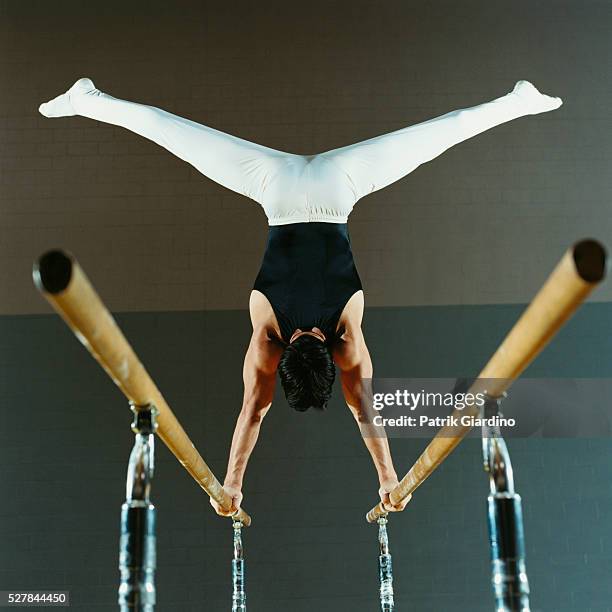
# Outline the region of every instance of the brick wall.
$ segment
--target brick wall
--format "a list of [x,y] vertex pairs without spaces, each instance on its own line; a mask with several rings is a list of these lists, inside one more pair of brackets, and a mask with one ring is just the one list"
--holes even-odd
[[[459,146],[395,184],[358,202],[350,223],[355,254],[370,306],[526,302],[569,243],[586,235],[609,241],[612,225],[609,176],[611,83],[605,60],[610,51],[608,29],[612,8],[607,2],[477,2],[301,2],[120,2],[88,3],[61,0],[51,3],[2,1],[0,24],[0,218],[0,313],[47,312],[29,284],[30,263],[42,250],[59,245],[75,251],[115,310],[184,310],[245,308],[265,242],[266,219],[259,205],[210,181],[162,149],[129,132],[81,118],[47,120],[37,113],[38,104],[64,91],[78,77],[89,75],[101,89],[122,98],[148,103],[267,146],[298,153],[313,153],[348,144],[496,97],[508,91],[517,79],[526,78],[566,101],[561,110],[508,123]],[[612,300],[612,288],[606,287],[594,299]]]

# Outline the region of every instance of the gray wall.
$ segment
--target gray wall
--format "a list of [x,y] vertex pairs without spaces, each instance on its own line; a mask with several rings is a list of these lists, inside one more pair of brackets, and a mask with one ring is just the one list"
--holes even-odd
[[[455,148],[402,181],[359,202],[349,223],[355,254],[367,294],[366,332],[378,376],[457,376],[475,375],[568,244],[587,234],[610,244],[610,117],[612,77],[608,68],[611,2],[536,1],[392,2],[103,2],[0,0],[0,376],[2,396],[0,439],[0,588],[70,588],[76,610],[110,610],[115,602],[118,515],[131,439],[126,403],[31,287],[31,261],[49,246],[73,250],[113,310],[197,445],[221,477],[241,396],[240,368],[250,329],[245,308],[265,240],[265,216],[255,203],[219,187],[158,147],[127,132],[80,118],[48,121],[37,114],[38,105],[86,75],[111,94],[151,104],[274,148],[309,154],[360,140],[500,95],[523,77],[566,100],[558,112],[513,122]],[[337,390],[327,414],[291,414],[280,397],[267,420],[245,482],[246,504],[256,522],[246,534],[250,610],[376,610],[376,532],[361,519],[375,498],[376,480],[368,456]],[[610,611],[612,495],[609,485],[609,440],[512,440],[518,488],[523,496],[534,611]],[[408,511],[390,524],[399,611],[491,610],[484,507],[487,485],[481,470],[478,444],[468,441],[417,494]],[[159,610],[181,612],[228,609],[230,527],[215,517],[200,491],[161,444],[153,496],[159,509]],[[611,376],[612,286],[606,285],[529,371],[538,376]],[[400,472],[416,458],[423,441],[391,441]],[[344,502],[337,498],[338,485],[346,480],[352,492]]]
[[[425,1],[192,2],[39,2],[0,2],[0,152],[1,158],[0,313],[47,312],[27,281],[31,259],[48,247],[61,245],[74,251],[94,277],[113,308],[121,311],[225,309],[245,308],[265,239],[266,219],[258,204],[220,187],[162,149],[129,132],[81,118],[47,120],[37,113],[38,104],[62,92],[80,76],[91,76],[99,88],[116,96],[155,105],[272,148],[311,154],[355,142],[504,94],[521,77],[566,100],[557,112],[513,121],[466,142],[399,182],[358,202],[349,224],[369,306],[526,302],[565,248],[576,239],[590,235],[606,241],[612,233],[610,160],[612,74],[609,69],[611,2],[562,0],[502,2],[498,0]],[[594,299],[612,300],[612,287],[605,288]]]
[[[0,332],[3,339],[2,368],[3,427],[0,434],[0,491],[0,582],[1,588],[70,588],[75,610],[112,610],[117,582],[117,530],[127,457],[131,445],[130,414],[123,398],[58,319],[44,315],[0,318]],[[245,505],[254,517],[254,526],[245,532],[250,608],[253,612],[274,609],[371,612],[377,608],[377,529],[364,523],[363,514],[375,501],[377,485],[372,465],[356,428],[337,390],[326,414],[293,414],[279,396],[264,425],[245,483]],[[564,612],[611,610],[612,498],[608,439],[510,440],[518,490],[523,495],[529,572],[534,610]],[[478,441],[467,440],[420,490],[404,514],[391,519],[390,529],[399,611],[491,611],[485,511],[487,489]],[[245,312],[125,314],[118,317],[121,325],[195,442],[218,475],[223,475],[233,426],[241,398],[238,376],[249,326]],[[159,515],[159,610],[184,612],[229,609],[231,526],[214,515],[205,496],[161,444],[153,494]],[[370,309],[364,322],[379,377],[474,375],[522,309],[518,306]],[[612,325],[612,307],[595,303],[583,309],[527,373],[533,376],[611,376],[612,348],[600,331]],[[423,447],[424,440],[391,440],[397,470],[405,471]],[[350,492],[345,501],[338,498],[339,485]]]

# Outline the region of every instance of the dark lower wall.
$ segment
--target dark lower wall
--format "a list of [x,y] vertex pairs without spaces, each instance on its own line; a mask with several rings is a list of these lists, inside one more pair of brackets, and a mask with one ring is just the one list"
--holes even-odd
[[[71,589],[74,611],[113,610],[116,601],[118,516],[124,493],[125,466],[131,445],[130,414],[122,397],[55,316],[26,316],[0,318],[2,423],[0,434],[0,589]],[[245,505],[254,517],[254,526],[245,533],[250,610],[341,611],[371,612],[377,608],[376,528],[364,524],[363,515],[375,500],[377,484],[371,462],[337,390],[327,414],[292,414],[280,397],[268,416],[245,483]],[[612,492],[609,485],[611,443],[608,439],[553,440],[510,440],[518,488],[524,500],[528,563],[534,611],[610,611],[612,592]],[[492,610],[485,517],[486,480],[482,472],[479,443],[467,440],[420,490],[404,515],[392,518],[390,530],[395,569],[398,610],[444,612]],[[220,478],[223,474],[234,422],[241,401],[241,364],[250,329],[246,312],[121,314],[120,323],[193,439]],[[231,540],[231,524],[214,516],[205,496],[160,443],[153,494],[159,513],[159,611],[185,612],[229,609]],[[454,376],[475,374],[519,314],[521,306],[372,309],[366,312],[365,329],[379,376]],[[612,326],[612,303],[599,303],[585,306],[530,370],[533,376],[611,376],[612,346],[602,330]],[[406,470],[425,443],[421,440],[391,441],[398,471]]]

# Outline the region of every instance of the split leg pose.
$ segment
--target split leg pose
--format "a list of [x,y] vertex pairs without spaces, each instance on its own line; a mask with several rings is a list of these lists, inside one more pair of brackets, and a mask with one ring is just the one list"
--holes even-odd
[[[90,79],[82,78],[63,94],[40,106],[40,112],[49,118],[78,115],[125,128],[159,144],[220,185],[255,200],[264,208],[270,226],[266,251],[249,302],[253,330],[243,367],[244,394],[243,404],[234,433],[224,486],[238,507],[242,499],[242,483],[248,461],[258,438],[261,421],[271,406],[277,371],[290,406],[302,412],[310,407],[323,408],[329,399],[337,365],[344,397],[363,433],[368,431],[367,399],[370,391],[366,381],[372,378],[372,364],[361,327],[365,298],[352,255],[346,220],[358,200],[395,182],[453,146],[491,128],[520,117],[554,110],[563,104],[560,99],[542,94],[529,82],[519,80],[511,92],[489,102],[450,112],[436,118],[360,142],[314,155],[300,155],[279,151],[235,137],[152,106],[121,100],[98,90]],[[376,435],[363,436],[379,477],[381,499],[389,511],[400,510],[406,505],[392,507],[388,495],[398,482],[384,430]]]

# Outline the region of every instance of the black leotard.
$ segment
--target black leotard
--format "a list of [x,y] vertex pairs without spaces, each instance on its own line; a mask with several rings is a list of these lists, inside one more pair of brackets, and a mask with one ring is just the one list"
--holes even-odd
[[254,288],[264,294],[270,302],[279,324],[283,340],[287,343],[297,327],[303,330],[317,326],[323,331],[328,339],[334,339],[339,318],[349,299],[363,287],[355,266],[351,250],[347,224],[309,222],[274,226],[269,227],[267,246],[259,273],[255,281]]

